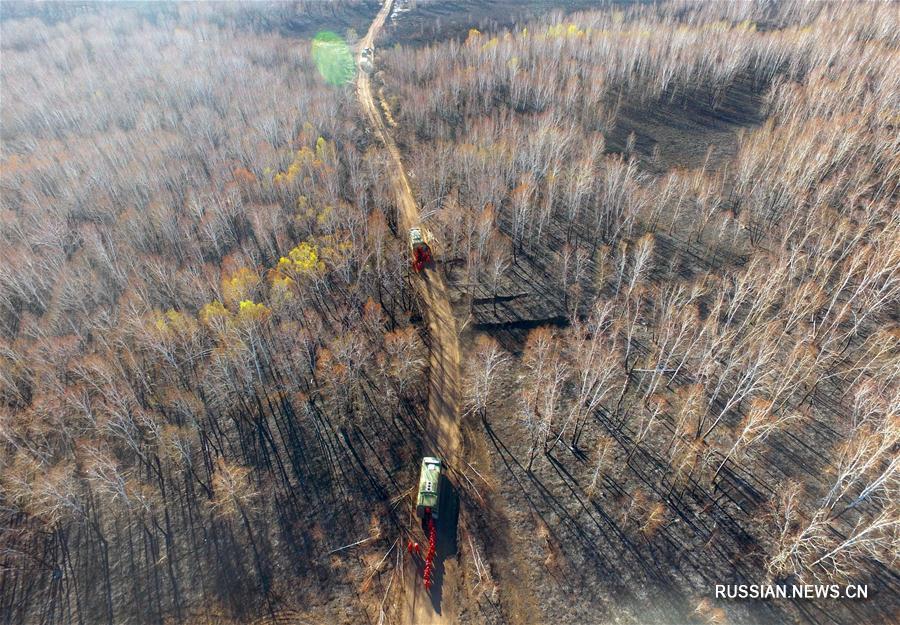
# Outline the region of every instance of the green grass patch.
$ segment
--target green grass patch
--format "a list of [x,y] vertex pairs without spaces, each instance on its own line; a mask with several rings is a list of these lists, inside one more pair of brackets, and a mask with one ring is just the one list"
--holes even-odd
[[328,84],[338,86],[348,83],[356,76],[356,66],[351,49],[345,41],[336,33],[329,31],[322,31],[317,33],[312,42],[312,53],[313,59],[320,74]]

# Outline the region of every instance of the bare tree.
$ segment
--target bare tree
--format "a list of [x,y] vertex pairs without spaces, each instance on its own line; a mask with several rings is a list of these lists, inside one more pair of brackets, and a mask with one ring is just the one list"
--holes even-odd
[[466,398],[467,411],[484,417],[486,413],[486,408],[494,393],[498,375],[504,370],[508,363],[508,356],[501,348],[495,339],[488,336],[479,336],[476,340],[475,348],[470,361]]

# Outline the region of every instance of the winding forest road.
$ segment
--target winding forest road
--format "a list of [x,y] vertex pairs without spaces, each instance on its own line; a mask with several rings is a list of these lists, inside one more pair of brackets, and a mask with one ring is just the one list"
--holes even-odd
[[[460,442],[461,373],[459,344],[456,324],[451,307],[446,286],[439,272],[433,268],[426,268],[418,279],[418,290],[426,319],[430,340],[428,411],[425,424],[426,455],[440,456],[451,468],[459,466]],[[393,173],[391,181],[398,210],[401,234],[404,238],[410,228],[420,224],[420,214],[405,172],[399,151],[382,118],[373,95],[370,76],[366,71],[359,71],[357,83],[357,94],[361,105],[377,138],[383,143],[390,157]],[[455,606],[442,605],[441,597],[442,589],[456,582],[446,571],[436,577],[436,583],[430,594],[423,587],[421,576],[408,557],[404,579],[406,584],[402,618],[403,622],[418,625],[454,622]],[[358,48],[374,48],[374,40],[392,10],[393,0],[386,0]]]

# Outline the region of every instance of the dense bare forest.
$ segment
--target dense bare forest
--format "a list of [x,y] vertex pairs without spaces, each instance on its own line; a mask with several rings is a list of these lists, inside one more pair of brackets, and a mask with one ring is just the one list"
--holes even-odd
[[[524,4],[391,2],[387,30],[368,55],[374,105],[397,144],[436,262],[432,271],[446,281],[455,357],[465,365],[464,406],[459,416],[460,462],[449,473],[459,500],[459,524],[439,577],[434,622],[511,624],[556,623],[698,624],[893,623],[900,613],[900,210],[900,20],[896,4],[786,1],[605,3],[583,12],[584,1]],[[442,374],[423,294],[437,282],[411,271],[390,148],[363,113],[354,90],[360,42],[380,8],[371,0],[331,2],[121,3],[2,2],[0,15],[0,624],[239,623],[409,623],[403,544],[411,535],[416,469],[428,446],[429,409]],[[868,601],[718,601],[714,584],[867,584]],[[540,16],[506,28],[526,12]]]
[[378,155],[363,152],[352,88],[326,85],[311,59],[309,42],[255,29],[239,6],[225,14],[210,5],[170,5],[148,16],[133,8],[108,7],[59,19],[15,18],[2,21],[2,223],[0,233],[0,622],[10,623],[198,622],[203,616],[242,619],[299,606],[358,623],[364,614],[355,594],[372,571],[329,550],[369,535],[380,539],[398,468],[410,465],[417,407],[422,402],[423,344],[409,322],[413,307],[402,250],[388,229]]
[[[607,618],[617,603],[609,586],[640,604],[639,582],[681,596],[680,616],[636,611],[655,621],[727,618],[719,606],[701,599],[714,581],[863,582],[876,586],[879,600],[857,605],[756,605],[750,622],[816,619],[827,609],[838,622],[881,622],[897,610],[898,496],[898,295],[900,291],[900,141],[896,112],[900,103],[900,44],[896,6],[888,3],[675,3],[634,6],[548,18],[500,33],[471,30],[465,40],[387,50],[382,55],[385,98],[406,147],[419,201],[428,208],[448,274],[459,289],[458,307],[479,332],[470,361],[470,412],[483,419],[504,494],[513,483],[517,530],[544,538],[527,544],[517,565],[543,593],[542,622]],[[590,592],[565,593],[580,584],[600,590],[600,604]],[[732,606],[728,618],[741,618],[743,606]]]

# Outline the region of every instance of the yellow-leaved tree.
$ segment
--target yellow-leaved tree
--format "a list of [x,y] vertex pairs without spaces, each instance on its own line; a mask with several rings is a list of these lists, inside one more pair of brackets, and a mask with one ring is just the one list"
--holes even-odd
[[237,315],[237,319],[240,324],[244,326],[250,326],[252,327],[265,322],[271,314],[270,309],[265,305],[261,303],[256,303],[251,300],[242,300],[239,304],[239,309]]
[[324,272],[326,268],[324,261],[320,259],[318,246],[305,240],[290,250],[287,255],[280,258],[278,264],[271,274],[271,280],[273,284],[278,284],[285,287],[295,283],[298,279],[306,277],[313,277]]
[[156,317],[155,326],[162,338],[167,339],[177,338],[183,340],[187,340],[194,336],[198,329],[198,323],[192,316],[170,309],[164,313],[158,313]]
[[222,292],[224,303],[230,306],[235,306],[242,300],[251,298],[259,283],[259,276],[249,268],[241,267],[227,277],[223,277],[222,284]]
[[221,335],[226,333],[230,328],[232,321],[232,315],[218,299],[208,304],[207,304],[200,310],[199,317],[202,323],[208,328]]

